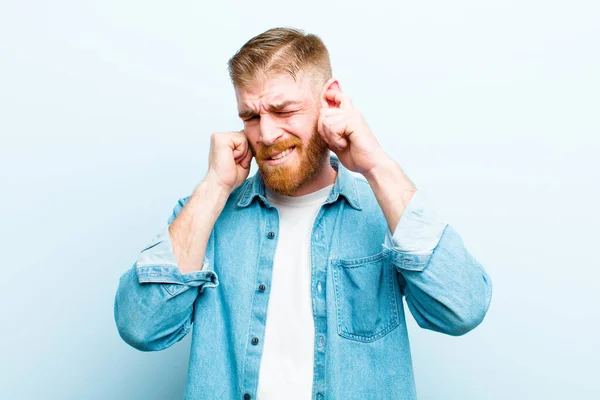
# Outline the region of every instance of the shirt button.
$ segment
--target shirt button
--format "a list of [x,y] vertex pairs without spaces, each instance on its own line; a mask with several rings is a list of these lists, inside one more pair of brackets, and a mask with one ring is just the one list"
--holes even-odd
[[323,398],[323,395],[320,393],[317,394],[317,399],[319,400],[323,400],[324,396]]
[[249,393],[245,393],[243,397],[244,399],[245,400],[249,400],[251,399],[251,395]]
[[322,286],[321,282],[318,282],[317,284],[317,288],[318,292],[321,292],[322,290]]
[[319,337],[319,346],[322,347],[324,343],[324,338],[321,334]]
[[257,345],[259,341],[260,340],[256,337],[253,337],[251,341],[252,345]]
[[260,292],[264,292],[266,288],[267,287],[263,284],[260,284],[258,288],[258,289]]
[[275,237],[275,233],[272,231],[271,230],[268,234],[268,238],[271,239],[273,239]]

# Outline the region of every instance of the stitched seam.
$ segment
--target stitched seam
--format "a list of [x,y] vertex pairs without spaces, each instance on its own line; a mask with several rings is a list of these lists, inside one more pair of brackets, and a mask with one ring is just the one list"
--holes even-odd
[[[344,328],[344,320],[341,311],[343,301],[342,286],[342,278],[340,268],[355,268],[356,264],[348,267],[341,263],[348,260],[338,260],[332,263],[333,269],[334,282],[336,305],[336,315],[338,319],[337,323],[338,327],[338,333],[340,336],[365,342],[372,342],[384,336],[399,325],[398,306],[396,301],[393,283],[393,271],[389,271],[392,275],[386,278],[388,281],[387,286],[389,305],[390,303],[390,322],[379,330],[370,335],[358,335],[349,331]],[[365,262],[362,260],[369,259],[377,260],[378,263],[382,258],[381,252],[379,254],[358,259],[364,266]],[[386,268],[385,264],[381,267]]]

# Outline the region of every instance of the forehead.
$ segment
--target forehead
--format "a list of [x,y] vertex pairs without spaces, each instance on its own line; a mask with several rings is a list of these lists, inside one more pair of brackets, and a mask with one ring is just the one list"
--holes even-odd
[[246,87],[235,88],[238,109],[251,107],[252,108],[262,106],[266,107],[270,105],[280,103],[284,101],[305,101],[311,94],[311,89],[310,80],[305,74],[301,73],[297,74],[296,81],[287,73],[281,73],[275,75],[267,76],[260,74],[253,79]]

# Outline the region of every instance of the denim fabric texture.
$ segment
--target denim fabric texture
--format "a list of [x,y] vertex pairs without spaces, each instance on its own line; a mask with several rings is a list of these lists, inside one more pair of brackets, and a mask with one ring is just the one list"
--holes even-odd
[[[338,172],[332,191],[314,221],[310,251],[312,272],[311,292],[315,330],[314,341],[313,399],[417,399],[405,315],[404,301],[420,327],[450,335],[463,335],[481,323],[489,307],[492,291],[490,277],[464,246],[461,238],[454,228],[422,205],[419,189],[409,203],[393,235],[367,181],[344,168],[333,154],[330,163]],[[178,200],[165,226],[141,252],[135,264],[121,276],[114,303],[114,316],[119,333],[125,342],[142,351],[165,350],[191,332],[192,340],[185,399],[255,399],[257,389],[273,263],[278,236],[278,212],[267,200],[261,174],[256,172],[231,194],[211,233],[202,271],[183,274],[179,272],[167,229],[185,205],[190,196]],[[291,309],[289,318],[295,318]]]

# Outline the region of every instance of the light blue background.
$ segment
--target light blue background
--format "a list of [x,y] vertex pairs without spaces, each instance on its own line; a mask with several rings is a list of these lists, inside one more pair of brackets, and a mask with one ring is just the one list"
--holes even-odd
[[417,386],[420,400],[517,399],[599,399],[600,345],[600,263],[598,259],[600,183],[600,8],[596,1],[393,1],[217,2],[183,1],[4,1],[0,4],[0,217],[2,322],[0,396],[7,399],[173,399],[182,398],[189,352],[189,337],[162,353],[141,353],[127,346],[119,337],[113,319],[113,301],[120,274],[131,267],[141,249],[166,222],[177,199],[188,194],[206,174],[210,132],[241,129],[225,63],[247,39],[273,26],[292,25],[320,35],[330,48],[334,72],[387,151],[448,216],[470,250],[492,275],[494,286],[493,304],[481,327],[458,339],[423,330],[409,320]]

